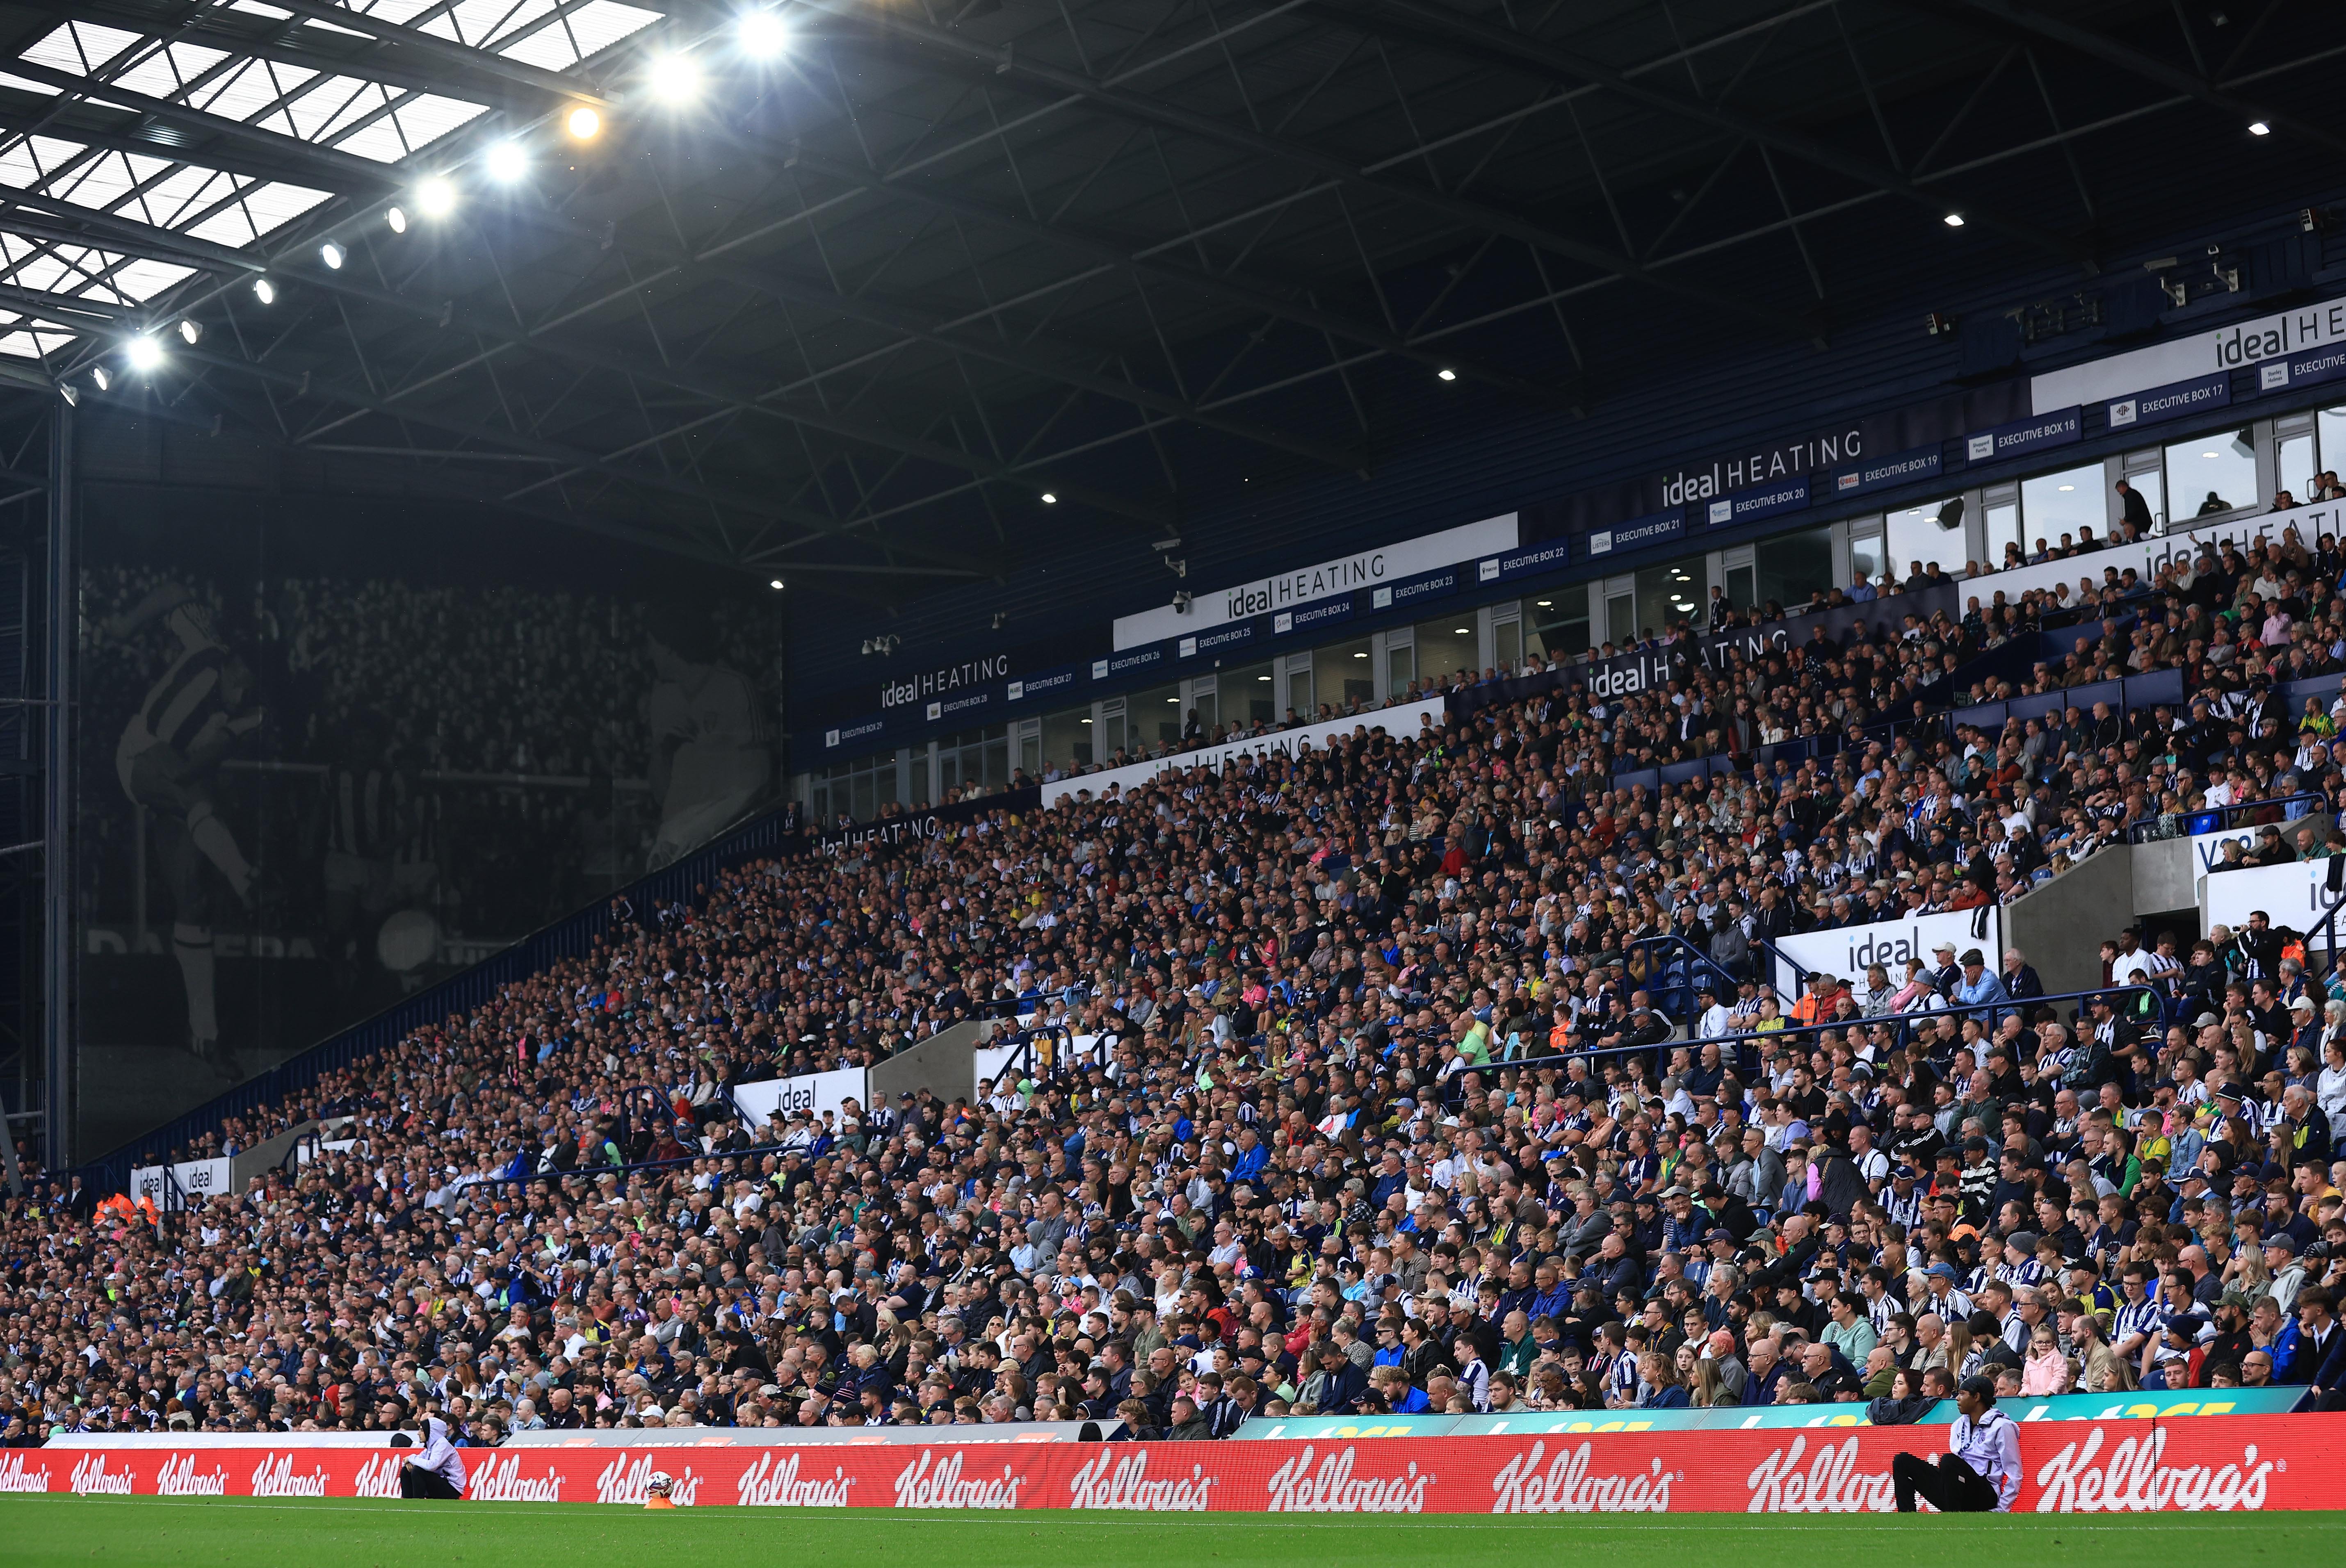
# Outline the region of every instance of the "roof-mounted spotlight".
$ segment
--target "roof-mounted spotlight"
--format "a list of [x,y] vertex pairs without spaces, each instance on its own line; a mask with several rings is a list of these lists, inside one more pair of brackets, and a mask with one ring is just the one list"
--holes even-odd
[[69,407],[77,407],[80,395],[79,389],[75,383],[69,382],[60,383],[58,389],[60,394]]
[[101,364],[92,367],[92,380],[99,391],[104,392],[111,389],[112,374],[107,367]]
[[784,579],[778,577],[770,580],[770,588],[778,591],[783,590],[786,585]]
[[774,10],[758,7],[745,12],[737,25],[737,37],[744,53],[753,59],[770,59],[787,47],[790,36],[788,25]]
[[1057,497],[1054,492],[1046,491],[1040,494],[1041,502],[1046,504],[1056,504]]
[[407,216],[401,207],[394,205],[388,208],[385,214],[386,222],[393,233],[403,235],[406,232],[408,225]]
[[601,117],[594,107],[585,105],[579,105],[573,107],[566,117],[565,123],[568,134],[575,139],[581,141],[592,140],[599,134],[603,124]]
[[1959,212],[1950,212],[1945,215],[1943,220],[1947,227],[1958,229],[1964,227],[1965,222],[1964,215]]
[[414,198],[420,212],[425,217],[435,219],[444,217],[454,210],[456,201],[456,190],[453,182],[444,176],[433,175],[424,178],[415,188]]
[[2250,134],[2259,137],[2269,136],[2272,130],[2268,121],[2259,119],[2250,123],[2248,127]]
[[265,306],[273,304],[278,294],[272,281],[265,276],[254,278],[251,284],[252,291],[260,302]]
[[701,73],[698,64],[688,54],[672,51],[651,61],[648,75],[648,84],[654,96],[669,104],[688,103],[699,97],[702,83]]
[[143,373],[150,372],[159,368],[163,362],[164,355],[161,346],[152,336],[140,335],[131,338],[125,347],[125,359],[129,367]]
[[198,343],[202,334],[202,324],[191,319],[183,319],[178,323],[177,330],[180,337],[189,346],[193,347]]
[[528,170],[528,155],[520,143],[510,139],[495,144],[487,149],[484,158],[484,169],[490,178],[500,183],[512,183],[523,178]]
[[1437,371],[1437,378],[1446,382],[1454,382],[1457,378],[1454,369],[1444,367]]
[[329,270],[339,270],[343,266],[346,256],[344,249],[335,242],[330,240],[321,244],[319,254],[322,262]]

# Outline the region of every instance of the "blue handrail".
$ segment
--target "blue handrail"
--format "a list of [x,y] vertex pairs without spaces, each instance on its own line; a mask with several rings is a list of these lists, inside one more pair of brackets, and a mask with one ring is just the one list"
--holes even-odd
[[[2275,823],[2295,820],[2310,814],[2314,806],[2326,802],[2327,797],[2318,792],[2302,792],[2284,797],[2244,802],[2188,813],[2178,830],[2160,832],[2158,821],[2137,822],[2128,829],[2128,843],[2141,843],[2223,830],[2237,825],[2268,826],[2247,816],[2280,807],[2284,815]],[[2286,809],[2305,802],[2308,809],[2292,813]]]
[[1707,1038],[1692,1035],[1645,1044],[1599,1048],[1468,1066],[1443,1082],[1444,1099],[1468,1074],[1561,1066],[1572,1061],[1651,1055],[1655,1057],[1681,1047],[1698,1053],[1706,1044],[1719,1045],[1723,1059],[1731,1052],[1739,1074],[1756,1074],[1762,1046],[1801,1036],[1886,1025],[1904,1036],[1894,1044],[1906,1044],[1914,1024],[1940,1019],[1992,1016],[2067,1002],[2082,1004],[2090,997],[2135,994],[2147,997],[2163,1025],[2174,1011],[2154,985],[2136,983],[1976,1004],[1954,1004],[1927,1011],[1901,1013]]

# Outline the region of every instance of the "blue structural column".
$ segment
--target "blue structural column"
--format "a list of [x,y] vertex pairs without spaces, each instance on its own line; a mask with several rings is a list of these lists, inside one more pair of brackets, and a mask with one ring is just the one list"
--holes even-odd
[[43,774],[42,1043],[46,1080],[44,1165],[54,1173],[74,1164],[77,1109],[74,974],[75,906],[72,849],[76,673],[80,616],[75,552],[74,408],[61,398],[52,406],[46,543],[46,721]]

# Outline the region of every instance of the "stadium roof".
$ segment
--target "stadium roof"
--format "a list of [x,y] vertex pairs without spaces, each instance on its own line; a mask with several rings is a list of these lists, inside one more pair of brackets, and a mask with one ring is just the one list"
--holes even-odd
[[1918,0],[1894,5],[1753,0],[774,0],[770,6],[603,0],[70,0],[0,10],[0,375],[209,426],[221,422],[447,496],[487,500],[711,562],[884,597],[982,576],[1088,530],[1173,531],[1197,486],[1221,470],[1362,472],[1454,385],[1523,409],[1577,407],[1647,318],[1801,344],[1832,332],[1831,272],[1851,254],[1942,240],[1951,214],[2003,264],[2096,271],[2108,237],[2161,199],[2157,181],[2107,176],[2157,132],[2233,148],[2256,121],[2309,162],[2346,149],[2323,95],[2346,36],[2340,9],[2257,0],[2232,15],[2149,1]]

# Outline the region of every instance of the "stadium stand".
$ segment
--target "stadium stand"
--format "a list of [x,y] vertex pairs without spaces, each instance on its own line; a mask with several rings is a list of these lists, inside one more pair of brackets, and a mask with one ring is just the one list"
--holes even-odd
[[[474,1446],[541,1428],[1121,1421],[1131,1433],[1224,1439],[1262,1415],[1867,1402],[1875,1421],[1907,1420],[1979,1371],[2014,1393],[2299,1383],[2324,1408],[2346,1408],[2346,1228],[2331,1127],[2346,1107],[2346,962],[2310,973],[2310,934],[2260,918],[2198,942],[2112,928],[2092,995],[2047,996],[2025,952],[1957,952],[1779,988],[1776,942],[1799,933],[2004,903],[2130,839],[2246,823],[2256,860],[2333,854],[2336,831],[2278,832],[2339,804],[2346,751],[2328,703],[2294,709],[2275,694],[2341,667],[2338,543],[2328,536],[2179,562],[2156,584],[2035,594],[1800,646],[1609,700],[1534,662],[1443,679],[1443,722],[1390,734],[1372,711],[1328,748],[1076,792],[1053,808],[980,802],[936,835],[743,860],[680,896],[620,901],[597,941],[178,1151],[226,1156],[318,1122],[310,1158],[181,1209],[42,1176],[0,1230],[0,1436],[13,1445],[84,1431],[390,1429],[432,1404]],[[747,1084],[875,1064],[979,1019],[1014,1053],[989,1083],[754,1120],[735,1101]],[[2125,682],[2173,670],[2190,703],[2127,704]],[[2116,696],[2022,714],[2022,704],[2090,683]],[[2018,649],[2021,677],[1966,674]]]

